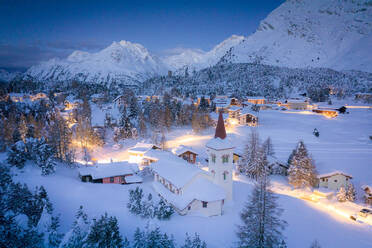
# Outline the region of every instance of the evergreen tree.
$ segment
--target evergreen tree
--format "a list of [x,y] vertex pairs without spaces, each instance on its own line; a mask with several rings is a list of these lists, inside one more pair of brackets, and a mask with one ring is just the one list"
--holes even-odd
[[240,215],[242,225],[238,226],[238,230],[237,235],[239,239],[238,243],[238,247],[248,247],[267,248],[276,247],[280,245],[283,239],[281,231],[285,228],[286,222],[280,219],[282,211],[278,206],[276,202],[277,198],[269,189],[269,180],[267,176],[263,175],[256,184],[248,201],[244,207]]
[[346,191],[344,187],[342,186],[341,186],[338,193],[337,192],[337,196],[336,196],[338,201],[343,202],[345,202],[347,200],[346,197]]
[[116,217],[108,217],[106,212],[98,221],[93,218],[93,223],[89,230],[88,235],[85,242],[85,247],[111,248],[119,248],[123,247],[123,239],[120,233]]
[[142,201],[142,204],[141,217],[146,218],[154,218],[155,215],[157,211],[154,206],[154,204],[152,199],[152,195],[153,194],[149,193],[147,199]]
[[270,137],[268,137],[264,142],[262,146],[263,146],[264,150],[268,156],[274,156],[275,154],[272,142]]
[[142,213],[142,204],[143,194],[143,190],[138,187],[137,186],[135,190],[130,190],[129,193],[129,201],[127,205],[127,207],[131,213],[138,215]]
[[165,220],[170,219],[173,214],[174,214],[174,210],[173,207],[166,203],[165,202],[163,199],[160,199],[159,203],[157,207],[157,210],[156,215],[159,220]]
[[15,166],[20,169],[23,168],[27,158],[25,152],[25,145],[23,141],[19,141],[12,145],[8,153],[7,162],[11,165]]
[[348,183],[346,193],[346,200],[349,201],[354,202],[356,199],[356,191],[353,184],[352,183]]
[[170,239],[166,233],[162,234],[159,228],[158,227],[153,230],[149,230],[149,227],[147,226],[145,231],[141,231],[141,230],[137,228],[134,235],[134,241],[133,248],[175,248],[176,246],[174,239],[171,236]]
[[307,150],[303,142],[300,140],[297,147],[290,164],[288,171],[289,178],[289,183],[293,185],[295,188],[306,187],[314,187],[317,182],[317,173],[313,161],[308,154]]
[[89,227],[89,223],[87,215],[83,212],[83,208],[81,205],[75,217],[75,221],[73,223],[72,229],[68,232],[66,234],[61,244],[61,247],[66,248],[83,248],[84,246],[84,241],[87,236]]
[[198,234],[196,232],[194,236],[195,237],[190,237],[187,232],[186,235],[186,237],[184,245],[180,248],[206,248],[207,246],[205,242],[201,240]]

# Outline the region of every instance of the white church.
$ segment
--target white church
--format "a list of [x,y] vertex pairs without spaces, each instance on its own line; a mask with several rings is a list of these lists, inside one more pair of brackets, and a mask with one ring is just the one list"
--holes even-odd
[[167,156],[167,159],[160,159],[150,165],[152,171],[154,176],[153,188],[163,199],[173,206],[180,215],[192,214],[206,216],[214,216],[223,214],[223,207],[226,201],[232,200],[233,196],[233,152],[234,148],[226,138],[226,132],[223,118],[221,113],[220,113],[215,133],[215,137],[208,141],[206,145],[206,149],[208,154],[208,167],[201,169],[195,165],[187,162],[181,158],[174,156]]

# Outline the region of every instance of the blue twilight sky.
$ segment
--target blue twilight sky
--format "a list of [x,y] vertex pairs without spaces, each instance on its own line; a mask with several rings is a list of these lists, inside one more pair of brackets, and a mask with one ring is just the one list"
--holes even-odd
[[0,0],[0,68],[5,68],[11,70],[24,69],[38,62],[55,57],[65,57],[74,50],[80,50],[95,52],[109,45],[114,41],[126,40],[142,44],[151,51],[159,55],[165,54],[177,48],[196,48],[204,50],[208,50],[233,34],[246,36],[255,31],[260,21],[283,2],[283,0],[263,0],[257,1],[249,0],[241,1],[235,0],[225,1],[215,0],[185,1],[181,0],[165,1],[160,0],[156,1],[126,1],[92,0],[88,1],[50,0],[46,1],[32,0]]

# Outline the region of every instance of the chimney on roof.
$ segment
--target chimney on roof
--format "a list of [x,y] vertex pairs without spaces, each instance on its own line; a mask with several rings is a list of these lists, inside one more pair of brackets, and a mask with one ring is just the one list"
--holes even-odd
[[215,138],[217,138],[218,137],[222,139],[226,138],[226,132],[225,128],[224,123],[222,112],[223,111],[220,111],[215,133]]

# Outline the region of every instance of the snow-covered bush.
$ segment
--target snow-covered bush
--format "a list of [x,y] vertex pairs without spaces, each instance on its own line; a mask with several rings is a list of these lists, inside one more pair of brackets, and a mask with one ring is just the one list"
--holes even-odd
[[207,246],[205,242],[201,240],[198,234],[196,233],[195,232],[194,237],[190,237],[187,232],[185,242],[183,246],[180,247],[183,248],[206,248]]
[[174,210],[173,207],[168,204],[162,199],[160,199],[160,200],[157,207],[156,216],[159,220],[165,220],[170,219],[173,214],[174,214]]

